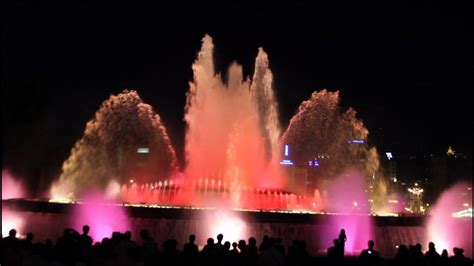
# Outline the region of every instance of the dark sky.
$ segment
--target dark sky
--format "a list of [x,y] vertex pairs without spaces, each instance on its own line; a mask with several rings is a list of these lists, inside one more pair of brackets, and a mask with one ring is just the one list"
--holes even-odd
[[323,89],[340,90],[344,107],[353,106],[370,131],[369,140],[382,151],[389,150],[399,154],[443,152],[449,144],[459,151],[470,155],[472,148],[472,97],[467,94],[472,88],[472,61],[473,31],[468,22],[469,7],[456,1],[422,2],[353,1],[297,1],[260,3],[229,1],[210,3],[203,1],[175,2],[152,6],[128,5],[120,3],[98,6],[94,0],[66,6],[32,4],[26,1],[12,1],[2,7],[2,165],[25,177],[57,174],[75,141],[82,135],[86,122],[91,119],[102,101],[126,88],[137,90],[145,101],[153,106],[165,123],[178,153],[182,156],[184,133],[183,114],[188,83],[192,78],[191,66],[200,47],[200,40],[207,32],[215,39],[216,65],[221,72],[233,59],[243,64],[246,74],[252,74],[257,48],[261,46],[268,52],[274,77],[282,124],[286,126],[300,103],[310,97],[311,91]]

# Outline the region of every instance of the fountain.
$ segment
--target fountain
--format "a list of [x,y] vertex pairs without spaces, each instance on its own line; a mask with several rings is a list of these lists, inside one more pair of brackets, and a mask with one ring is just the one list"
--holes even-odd
[[[104,190],[111,180],[123,184],[139,175],[139,182],[145,182],[158,179],[164,179],[176,170],[176,157],[165,129],[161,122],[159,117],[153,110],[151,106],[143,103],[136,91],[125,91],[117,95],[112,95],[95,114],[95,118],[88,122],[83,137],[77,141],[72,150],[69,158],[63,163],[62,172],[57,183],[53,185],[51,193],[53,199],[70,199],[81,198],[83,193],[91,189],[97,189]],[[142,159],[139,152],[147,152],[146,158]]]
[[[93,233],[97,240],[113,231],[131,229],[136,236],[141,228],[149,228],[151,234],[161,240],[172,237],[184,242],[189,233],[195,233],[201,241],[220,230],[233,241],[243,237],[254,236],[260,239],[265,234],[308,240],[308,249],[317,255],[326,249],[341,228],[345,228],[348,236],[347,251],[358,253],[370,238],[376,239],[383,255],[393,255],[395,245],[409,236],[409,242],[427,242],[420,217],[404,218],[401,226],[389,218],[373,216],[394,209],[388,203],[398,197],[392,193],[381,171],[377,150],[367,144],[368,131],[353,109],[341,110],[339,93],[325,90],[314,92],[308,100],[303,102],[285,130],[280,125],[272,75],[267,54],[259,48],[252,78],[244,78],[241,65],[234,63],[228,68],[226,82],[214,69],[212,37],[206,35],[202,41],[202,47],[192,68],[194,76],[187,94],[184,120],[186,124],[185,149],[185,166],[179,168],[171,141],[162,122],[151,106],[143,102],[136,91],[126,90],[107,99],[86,126],[84,134],[75,144],[68,159],[63,163],[61,175],[52,186],[50,203],[36,202],[9,203],[15,214],[2,205],[2,210],[8,210],[8,220],[17,222],[43,220],[39,225],[25,224],[25,230],[40,227],[44,237],[56,237],[48,225],[71,226],[78,229],[81,223],[89,223],[98,230]],[[91,214],[111,212],[102,219],[89,219]],[[58,202],[80,203],[78,209],[63,205]],[[100,191],[101,196],[99,201],[91,191]],[[102,208],[105,203],[121,208]],[[37,210],[46,210],[47,215],[37,214]],[[284,238],[284,244],[288,246],[292,239]],[[106,217],[117,217],[116,221],[108,221]],[[63,216],[71,216],[75,223]]]

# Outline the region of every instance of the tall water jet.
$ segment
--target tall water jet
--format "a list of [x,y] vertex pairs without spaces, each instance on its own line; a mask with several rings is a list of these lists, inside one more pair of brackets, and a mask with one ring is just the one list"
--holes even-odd
[[268,66],[268,58],[264,51],[260,48],[256,61],[255,71],[253,80],[243,80],[242,67],[235,63],[228,68],[228,80],[226,84],[215,72],[213,61],[213,47],[212,38],[207,35],[203,39],[202,47],[193,66],[194,80],[190,84],[185,111],[185,120],[187,124],[185,152],[187,164],[186,173],[189,178],[194,179],[204,178],[217,179],[222,179],[229,183],[231,187],[249,186],[258,187],[264,186],[271,187],[279,187],[283,183],[274,162],[278,161],[278,140],[280,133],[276,103],[272,86],[272,76]]
[[463,248],[467,256],[472,257],[472,197],[472,183],[462,182],[451,187],[442,193],[429,213],[429,218],[427,224],[428,236],[428,240],[434,242],[438,250],[447,249],[451,254],[453,247]]
[[143,103],[137,92],[127,90],[117,95],[112,95],[108,100],[104,101],[92,120],[87,123],[83,137],[73,147],[69,158],[63,163],[62,172],[57,183],[53,185],[52,196],[56,199],[75,198],[80,197],[82,193],[93,188],[104,190],[112,179],[121,184],[133,179],[142,182],[167,179],[176,169],[176,157],[165,129],[159,117],[148,104]]

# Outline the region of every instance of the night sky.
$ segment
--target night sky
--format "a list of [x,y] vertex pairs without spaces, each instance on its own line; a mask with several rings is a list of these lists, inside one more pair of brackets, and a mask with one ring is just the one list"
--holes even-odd
[[40,176],[57,176],[75,141],[82,136],[87,121],[91,119],[101,103],[112,93],[118,93],[124,89],[136,89],[144,101],[152,105],[164,121],[179,156],[183,158],[185,94],[192,76],[191,66],[201,45],[201,39],[207,32],[214,38],[216,66],[221,73],[234,59],[243,64],[246,75],[251,75],[258,47],[263,47],[269,55],[279,107],[281,122],[285,127],[301,102],[309,98],[312,91],[324,88],[341,91],[342,107],[354,107],[370,132],[369,141],[383,152],[392,151],[396,155],[442,153],[451,145],[456,150],[470,156],[472,149],[472,97],[467,94],[472,88],[472,61],[473,31],[468,22],[469,7],[456,1],[389,3],[356,1],[324,1],[293,1],[286,3],[267,2],[258,4],[250,2],[220,1],[212,4],[202,1],[178,2],[149,6],[117,4],[99,6],[93,0],[66,6],[33,4],[25,1],[13,1],[2,8],[2,165],[25,179],[36,180]]

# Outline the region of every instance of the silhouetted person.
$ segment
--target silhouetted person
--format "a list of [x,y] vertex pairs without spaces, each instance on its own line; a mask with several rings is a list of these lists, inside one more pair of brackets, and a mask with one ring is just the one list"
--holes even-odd
[[255,238],[254,237],[250,237],[248,241],[247,252],[249,256],[253,259],[256,259],[258,256],[257,242]]
[[179,252],[177,248],[177,241],[173,239],[169,239],[169,240],[164,241],[163,245],[162,262],[163,265],[178,265],[179,263],[180,255],[179,257]]
[[198,247],[195,243],[196,238],[194,234],[192,234],[188,236],[189,242],[184,244],[182,253],[183,255],[184,264],[187,265],[194,265],[198,264],[197,260],[198,254]]
[[347,236],[346,238],[345,230],[343,229],[341,229],[338,237],[339,243],[339,247],[340,257],[344,257],[345,245],[346,240],[347,242]]
[[[284,265],[285,263],[285,258],[275,246],[276,242],[274,238],[267,238],[266,242],[267,242],[264,246],[263,250],[260,252],[260,256],[257,257],[259,266],[274,265]],[[297,265],[295,264],[290,264],[293,265]]]
[[17,237],[16,239],[17,232],[15,229],[11,229],[7,237],[3,238],[3,243],[8,247],[17,247],[19,243],[19,239]]
[[190,256],[196,256],[194,255],[198,254],[198,247],[195,243],[195,240],[196,238],[194,234],[191,234],[188,239],[189,239],[189,242],[183,245],[183,255]]
[[82,228],[83,233],[79,236],[78,241],[77,251],[79,260],[86,262],[87,262],[91,247],[93,242],[92,238],[88,235],[90,229],[88,225],[84,225]]
[[221,250],[223,247],[223,242],[222,244],[223,238],[223,234],[218,234],[217,237],[217,243],[215,243],[215,247],[219,250]]
[[245,241],[246,240],[239,240],[238,245],[238,249],[239,247],[240,253],[241,255],[245,255],[246,257],[247,253],[247,245]]
[[472,263],[470,259],[465,257],[463,253],[464,253],[464,250],[461,248],[454,247],[453,250],[454,255],[450,257],[450,264],[453,266],[464,266],[471,265],[471,263]]
[[269,245],[269,237],[268,235],[264,235],[263,240],[262,238],[262,242],[259,247],[259,251],[261,252],[266,249]]
[[215,247],[214,240],[213,238],[209,238],[207,239],[207,243],[204,247],[202,251],[202,261],[203,265],[215,265],[216,263],[215,261],[217,257],[217,252]]
[[282,243],[282,239],[280,238],[276,238],[275,248],[284,256],[285,256],[286,252],[285,253],[285,248]]
[[132,239],[132,235],[130,231],[126,231],[123,236],[124,247],[127,248],[135,247],[136,245],[136,244]]
[[231,243],[228,241],[226,241],[223,246],[223,248],[225,255],[228,255],[228,252],[230,252]]
[[8,236],[2,239],[2,258],[4,264],[9,265],[7,264],[14,265],[17,263],[20,263],[21,258],[19,250],[21,248],[20,245],[20,241],[16,236],[17,232],[15,229],[11,229],[9,232]]
[[440,256],[438,252],[437,252],[435,248],[435,244],[432,242],[430,242],[429,245],[429,249],[425,254],[424,256],[426,261],[428,265],[438,265],[440,260]]
[[447,249],[443,249],[440,257],[440,265],[448,265],[449,263],[449,257]]
[[339,245],[339,241],[338,239],[334,239],[333,242],[333,246],[329,247],[327,251],[327,256],[332,260],[334,260],[340,257],[339,255],[340,255],[339,249],[340,249]]
[[370,264],[371,265],[377,263],[380,259],[380,257],[379,252],[374,249],[374,242],[373,240],[369,240],[368,243],[368,249],[362,251],[360,257],[361,261],[366,264]]
[[410,259],[408,247],[405,245],[399,245],[398,248],[395,258],[395,264],[398,265],[402,265],[404,266],[409,263],[409,259]]
[[143,228],[140,232],[140,236],[142,240],[143,253],[145,265],[150,265],[154,260],[155,262],[157,255],[158,257],[158,250],[157,245],[150,235],[149,236],[149,231]]

